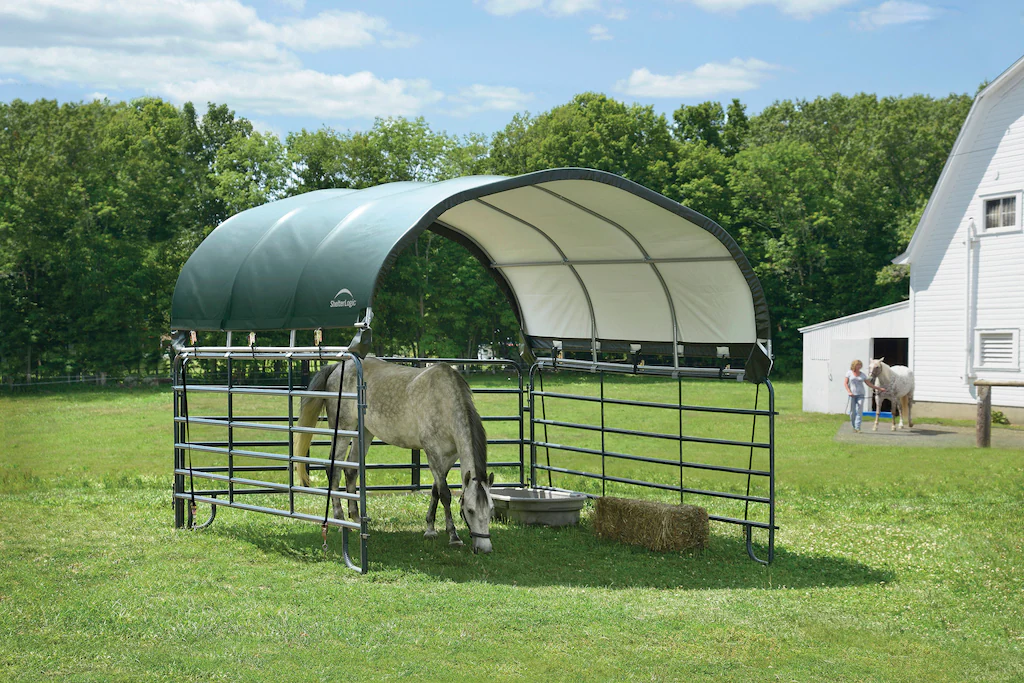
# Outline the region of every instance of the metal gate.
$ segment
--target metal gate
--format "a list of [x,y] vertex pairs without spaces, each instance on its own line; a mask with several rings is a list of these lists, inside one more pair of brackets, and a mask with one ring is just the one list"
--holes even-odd
[[[697,502],[708,508],[710,520],[742,526],[749,557],[766,565],[774,559],[775,509],[775,419],[774,388],[766,378],[767,410],[758,407],[761,384],[755,386],[753,408],[717,407],[684,403],[684,379],[740,380],[743,372],[722,368],[684,368],[552,359],[539,359],[530,372],[530,483],[532,487],[568,491],[578,490],[594,497],[608,495],[609,491],[632,494],[646,489],[667,502]],[[676,392],[667,391],[664,379],[661,394],[676,395],[659,401],[611,397],[606,377],[610,375],[659,377],[675,380]],[[544,371],[586,373],[592,377],[590,394],[544,391]],[[589,422],[552,419],[552,402],[587,405],[592,408]],[[660,430],[630,428],[620,424],[631,407],[667,416],[655,421]],[[754,547],[753,530],[766,532],[766,560],[758,557]],[[714,417],[714,421],[696,434],[690,415]],[[630,453],[609,442],[613,439],[631,444]],[[737,434],[749,418],[749,437]],[[661,444],[671,444],[672,455],[666,454]],[[550,436],[549,431],[557,429],[561,438]],[[566,484],[557,486],[555,476]]]
[[[407,460],[365,463],[363,446],[368,435],[363,424],[367,394],[360,359],[345,347],[195,346],[180,349],[173,365],[174,451],[174,491],[175,527],[203,528],[213,522],[220,505],[320,523],[326,528],[339,527],[342,533],[342,553],[347,567],[366,573],[368,528],[367,492],[430,490],[429,467],[418,450],[411,450]],[[481,409],[481,420],[492,423],[512,423],[508,434],[488,439],[489,448],[500,447],[512,453],[489,463],[490,468],[506,475],[496,478],[495,487],[525,486],[524,379],[518,363],[507,360],[389,358],[385,360],[417,366],[440,363],[501,368],[511,373],[511,386],[473,387],[473,394],[514,397],[515,407],[492,415]],[[357,371],[357,393],[340,395],[357,403],[358,430],[332,430],[321,424],[309,428],[299,427],[296,400],[306,396],[337,397],[333,392],[307,390],[308,380],[318,365],[354,359]],[[331,466],[358,470],[358,493],[332,489],[330,496],[336,500],[356,500],[360,520],[339,520],[328,514],[327,487],[303,487],[296,482],[292,465],[305,462],[310,471],[327,471]],[[360,457],[357,463],[330,459],[330,446],[336,435],[357,438]],[[292,436],[300,432],[314,434],[309,456],[294,453]],[[210,512],[205,522],[196,519],[196,504],[208,505]],[[358,557],[351,551],[349,531],[359,533]],[[327,448],[326,457],[313,457],[313,450]],[[461,487],[461,481],[450,483],[451,488]],[[396,479],[404,471],[408,479]],[[381,460],[377,449],[373,460]],[[372,445],[385,445],[377,439]]]

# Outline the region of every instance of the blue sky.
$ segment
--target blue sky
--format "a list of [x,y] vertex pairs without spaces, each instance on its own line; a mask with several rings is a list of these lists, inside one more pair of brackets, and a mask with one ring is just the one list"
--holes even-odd
[[1024,55],[1024,4],[1007,0],[938,2],[931,0],[507,0],[332,2],[313,0],[0,0],[0,99],[120,100],[153,94],[178,104],[191,100],[203,111],[206,101],[225,103],[263,128],[280,134],[327,125],[339,130],[368,128],[376,116],[423,116],[433,128],[457,134],[494,132],[505,126],[516,111],[542,112],[567,101],[576,93],[592,90],[669,114],[680,105],[739,97],[753,114],[775,100],[867,92],[888,95],[971,93]]

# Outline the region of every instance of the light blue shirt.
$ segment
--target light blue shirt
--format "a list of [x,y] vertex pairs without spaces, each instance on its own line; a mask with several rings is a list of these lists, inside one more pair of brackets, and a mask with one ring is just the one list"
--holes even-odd
[[846,373],[851,393],[855,396],[863,397],[865,394],[865,382],[868,380],[866,374],[862,372],[856,373],[849,369]]

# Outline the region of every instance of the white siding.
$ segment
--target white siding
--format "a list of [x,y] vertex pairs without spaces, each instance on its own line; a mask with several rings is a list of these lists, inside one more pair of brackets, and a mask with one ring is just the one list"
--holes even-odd
[[[1024,72],[1005,84],[1003,91],[981,100],[976,119],[947,169],[948,178],[940,195],[932,197],[929,237],[912,259],[911,272],[914,325],[911,354],[916,382],[915,400],[964,404],[976,400],[968,375],[967,355],[977,329],[1024,329],[1024,232],[985,234],[983,196],[1024,191]],[[1024,389],[995,388],[992,401],[997,405],[1024,406]],[[968,284],[966,235],[972,217],[979,235],[972,249],[971,280]],[[977,371],[976,378],[1022,380],[1024,373],[1016,371]],[[971,329],[971,343],[967,337],[967,328]]]

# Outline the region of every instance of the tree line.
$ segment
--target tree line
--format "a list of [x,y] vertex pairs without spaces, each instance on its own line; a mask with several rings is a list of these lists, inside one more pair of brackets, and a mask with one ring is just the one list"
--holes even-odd
[[[0,372],[5,382],[69,374],[157,372],[166,351],[171,293],[183,262],[211,230],[234,213],[279,198],[325,188],[362,188],[393,181],[433,181],[480,173],[511,175],[560,166],[590,167],[619,174],[693,208],[721,224],[739,242],[763,284],[770,307],[778,371],[799,372],[801,351],[800,326],[905,299],[908,273],[888,263],[905,248],[971,104],[969,95],[886,97],[864,94],[778,101],[751,117],[739,100],[680,106],[670,117],[596,93],[585,93],[539,115],[517,114],[496,134],[456,136],[432,129],[424,119],[386,118],[364,131],[302,130],[281,138],[259,131],[224,105],[210,104],[201,117],[190,102],[180,107],[153,97],[126,102],[59,103],[46,100],[0,104]],[[428,231],[400,255],[375,300],[375,349],[378,353],[474,357],[479,343],[501,345],[517,336],[516,321],[489,274],[465,249]]]

